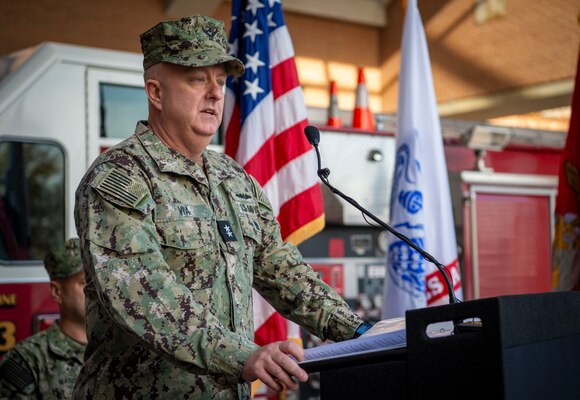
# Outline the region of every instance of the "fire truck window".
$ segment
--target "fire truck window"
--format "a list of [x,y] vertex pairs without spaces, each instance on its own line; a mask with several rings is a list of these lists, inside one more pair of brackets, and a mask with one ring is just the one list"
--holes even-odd
[[63,242],[65,238],[65,218],[64,153],[61,147],[56,144],[13,141],[0,141],[0,263],[24,260],[41,260],[50,248]]
[[139,87],[100,83],[100,136],[104,138],[112,138],[123,139],[133,134],[137,121],[147,119],[148,111],[147,98],[143,87]]
[[[147,98],[143,87],[139,87],[105,83],[99,83],[100,97],[100,137],[105,138],[125,139],[134,133],[135,127],[138,121],[147,119],[148,113],[148,107]],[[224,135],[222,125],[212,140],[210,144],[222,144]]]

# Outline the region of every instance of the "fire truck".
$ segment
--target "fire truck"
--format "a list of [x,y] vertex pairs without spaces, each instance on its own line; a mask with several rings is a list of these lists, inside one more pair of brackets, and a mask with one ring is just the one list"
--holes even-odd
[[[76,237],[73,215],[75,189],[85,171],[98,154],[131,134],[137,121],[147,117],[147,102],[143,89],[142,58],[139,54],[53,43],[44,44],[0,58],[0,357],[17,342],[47,326],[58,317],[58,307],[49,294],[48,277],[43,267],[43,258],[49,249],[70,237]],[[451,187],[465,300],[507,294],[549,291],[553,212],[557,186],[557,171],[566,133],[501,127],[480,123],[442,119],[446,157]],[[364,317],[371,320],[379,317],[385,271],[386,231],[366,223],[362,215],[340,199],[325,190],[326,229],[299,246],[307,262]],[[352,197],[384,221],[388,222],[389,198],[395,153],[394,118],[380,114],[381,129],[374,131],[331,128],[320,122],[322,163],[331,171],[329,178],[333,185]],[[308,112],[311,123],[326,121],[326,110],[310,108]],[[221,131],[212,147],[221,150]]]

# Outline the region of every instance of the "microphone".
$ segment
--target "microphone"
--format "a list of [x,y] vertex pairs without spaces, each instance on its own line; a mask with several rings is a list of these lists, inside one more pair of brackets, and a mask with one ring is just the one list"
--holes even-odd
[[307,138],[310,144],[316,147],[319,144],[320,136],[319,130],[315,127],[310,125],[306,127],[304,131]]
[[320,135],[319,131],[316,127],[309,125],[304,130],[306,136],[310,144],[314,147],[318,162],[318,169],[317,174],[322,182],[329,188],[331,192],[342,198],[389,232],[418,252],[424,259],[434,264],[439,271],[443,275],[448,291],[450,304],[458,303],[460,302],[455,295],[452,282],[446,271],[446,267],[438,261],[430,254],[417,245],[406,236],[393,228],[381,220],[369,211],[364,208],[360,204],[331,185],[328,179],[330,172],[329,168],[321,168],[321,158],[318,146],[320,139]]

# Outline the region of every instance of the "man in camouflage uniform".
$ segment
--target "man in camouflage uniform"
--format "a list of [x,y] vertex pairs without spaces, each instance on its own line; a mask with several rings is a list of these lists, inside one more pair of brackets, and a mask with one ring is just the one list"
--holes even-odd
[[85,311],[83,287],[85,283],[78,239],[70,239],[64,244],[54,249],[45,257],[44,264],[51,280],[50,285],[52,296],[59,305],[61,318],[45,330],[18,343],[5,355],[0,364],[0,399],[63,399],[71,397],[77,376],[82,366],[83,356],[87,340],[84,315]]
[[306,265],[295,247],[281,240],[279,227],[269,202],[257,182],[229,157],[206,149],[221,122],[227,74],[240,77],[245,69],[241,61],[227,54],[227,45],[223,23],[204,16],[194,16],[158,24],[141,35],[149,110],[148,120],[139,122],[134,135],[101,155],[90,168],[77,189],[75,215],[88,282],[86,290],[89,339],[84,365],[77,381],[74,398],[176,398],[225,399],[249,398],[249,382],[259,379],[276,391],[284,385],[296,390],[297,380],[306,381],[308,376],[289,355],[299,359],[303,357],[302,349],[291,341],[279,342],[260,347],[253,343],[252,286],[284,316],[298,323],[319,337],[337,341],[352,338],[362,322],[348,307],[345,302]]

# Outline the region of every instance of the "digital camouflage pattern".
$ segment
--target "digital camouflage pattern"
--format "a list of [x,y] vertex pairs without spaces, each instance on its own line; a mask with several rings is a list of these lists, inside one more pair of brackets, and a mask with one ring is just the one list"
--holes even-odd
[[44,266],[48,273],[51,280],[62,279],[75,275],[83,270],[82,262],[80,254],[80,244],[79,239],[68,239],[65,243],[51,250],[46,256],[44,260]]
[[237,76],[243,75],[244,65],[240,60],[228,54],[228,45],[223,22],[202,15],[195,15],[174,20],[161,22],[142,34],[140,38],[142,51],[144,55],[143,65],[145,70],[158,62],[163,62],[192,67],[202,67],[225,63],[226,74]]
[[362,321],[352,313],[345,302],[306,265],[296,247],[281,240],[278,224],[261,188],[242,168],[226,155],[207,150],[203,154],[205,171],[189,159],[164,145],[144,122],[139,122],[135,135],[100,155],[81,182],[76,194],[75,218],[81,239],[86,276],[87,316],[89,340],[85,362],[75,388],[75,398],[169,398],[226,399],[249,398],[249,383],[241,383],[241,371],[250,354],[258,348],[253,342],[252,285],[284,316],[303,326],[319,337],[337,341],[352,338],[356,328]]
[[85,347],[62,332],[55,322],[50,327],[16,344],[4,357],[0,363],[0,399],[67,399],[71,398],[77,375],[81,369]]

